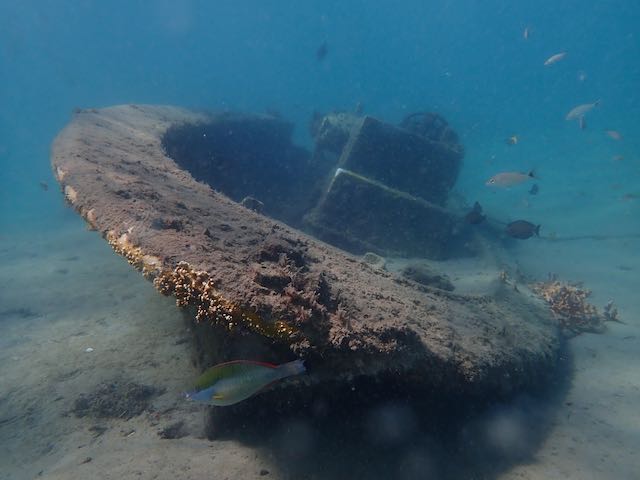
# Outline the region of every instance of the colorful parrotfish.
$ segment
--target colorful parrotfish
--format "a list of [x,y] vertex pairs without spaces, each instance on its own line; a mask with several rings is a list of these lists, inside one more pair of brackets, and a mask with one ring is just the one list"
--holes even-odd
[[208,369],[196,380],[195,391],[186,393],[186,398],[216,406],[225,406],[232,405],[248,398],[270,384],[284,378],[302,373],[306,371],[302,360],[297,360],[280,365],[244,360],[238,360],[219,364]]

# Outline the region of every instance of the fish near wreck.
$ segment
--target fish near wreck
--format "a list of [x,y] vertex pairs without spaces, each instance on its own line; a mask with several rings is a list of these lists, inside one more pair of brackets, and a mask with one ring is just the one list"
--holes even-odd
[[195,390],[185,394],[186,398],[211,405],[218,406],[229,406],[240,402],[252,396],[265,387],[278,380],[303,373],[306,369],[302,360],[297,360],[279,365],[253,361],[237,360],[216,365],[205,371],[196,381]]
[[528,239],[534,235],[539,236],[540,225],[536,225],[530,222],[523,220],[518,220],[508,224],[505,231],[510,237],[518,239]]
[[619,141],[622,139],[622,136],[618,131],[614,130],[605,130],[605,134],[610,138],[614,140]]
[[488,186],[505,187],[511,187],[525,182],[535,177],[534,173],[535,172],[531,171],[527,173],[513,172],[502,172],[495,175],[488,179],[484,184]]
[[465,223],[476,225],[482,223],[486,218],[486,216],[482,214],[482,208],[480,204],[476,201],[472,209],[465,217]]
[[544,66],[549,66],[554,64],[558,62],[563,59],[566,55],[566,52],[561,52],[551,56],[544,62]]
[[[464,403],[498,399],[528,391],[552,375],[560,359],[562,340],[547,308],[509,290],[481,299],[482,306],[465,294],[455,295],[403,281],[394,273],[366,267],[352,255],[275,220],[251,212],[212,187],[195,179],[189,169],[167,154],[166,149],[177,148],[205,123],[216,131],[254,132],[252,121],[241,130],[223,114],[204,118],[202,114],[171,106],[123,105],[101,109],[95,114],[75,116],[56,139],[52,151],[53,170],[74,209],[82,215],[94,208],[97,212],[96,228],[105,234],[110,246],[150,279],[161,294],[174,297],[192,327],[196,363],[213,358],[262,360],[258,357],[237,357],[235,352],[262,352],[272,358],[308,358],[313,364],[313,380],[304,376],[287,378],[255,397],[226,408],[209,408],[213,436],[225,431],[222,422],[246,422],[243,414],[281,413],[284,409],[308,410],[314,398],[327,402],[328,412],[363,412],[379,403],[419,397],[429,390],[445,403],[464,399]],[[135,221],[135,231],[127,232],[134,216],[179,218],[187,228],[154,230],[148,221]],[[186,133],[170,142],[171,128],[190,126]],[[289,272],[295,275],[283,291],[281,279]],[[255,172],[244,171],[234,181],[252,179]],[[395,380],[380,390],[380,378]],[[353,385],[358,386],[345,404],[344,392],[350,392]],[[385,397],[371,398],[370,391],[379,392]],[[123,175],[123,158],[131,161]],[[495,335],[507,324],[505,335]],[[124,199],[121,189],[132,196]],[[96,164],[103,173],[96,176]],[[451,211],[452,229],[456,217]]]
[[594,108],[600,104],[600,99],[592,103],[582,104],[575,107],[569,111],[565,117],[565,120],[569,121],[574,120],[578,120]]

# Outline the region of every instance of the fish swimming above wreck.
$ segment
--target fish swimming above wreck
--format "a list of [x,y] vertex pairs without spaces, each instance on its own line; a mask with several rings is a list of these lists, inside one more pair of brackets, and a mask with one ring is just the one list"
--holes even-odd
[[605,130],[605,134],[610,138],[614,140],[619,141],[622,139],[622,136],[618,131],[614,130]]
[[482,214],[482,208],[480,204],[476,201],[472,209],[465,217],[465,222],[471,224],[476,225],[482,223],[486,219],[486,215]]
[[540,225],[536,225],[532,223],[525,220],[517,220],[508,224],[505,230],[508,236],[518,239],[527,239],[533,236],[539,236]]
[[575,107],[568,112],[565,118],[568,121],[581,119],[583,116],[594,108],[599,105],[600,101],[599,99],[592,103],[582,104]]
[[211,405],[218,406],[229,406],[240,402],[252,396],[272,383],[287,377],[304,373],[306,369],[302,360],[297,360],[280,365],[246,360],[237,360],[216,365],[208,369],[196,380],[195,391],[186,393],[186,398]]
[[558,62],[563,59],[566,55],[566,52],[561,52],[551,56],[544,62],[544,66],[549,66],[554,64]]
[[484,184],[488,186],[503,187],[511,187],[523,183],[536,177],[533,171],[529,171],[528,173],[512,172],[502,172],[495,175],[488,179]]

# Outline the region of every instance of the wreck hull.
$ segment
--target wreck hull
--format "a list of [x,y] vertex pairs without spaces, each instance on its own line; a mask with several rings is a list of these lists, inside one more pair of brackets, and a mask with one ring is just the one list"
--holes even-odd
[[52,166],[69,204],[122,255],[164,294],[173,295],[194,322],[198,348],[197,360],[203,366],[238,355],[278,363],[298,357],[306,359],[309,375],[292,380],[286,387],[344,385],[357,379],[394,377],[443,399],[449,395],[506,396],[545,381],[556,365],[560,344],[559,331],[546,310],[507,288],[497,297],[459,295],[415,283],[363,263],[359,259],[282,223],[245,208],[196,179],[163,152],[162,137],[171,125],[207,121],[206,116],[176,107],[127,105],[78,112],[52,144]]

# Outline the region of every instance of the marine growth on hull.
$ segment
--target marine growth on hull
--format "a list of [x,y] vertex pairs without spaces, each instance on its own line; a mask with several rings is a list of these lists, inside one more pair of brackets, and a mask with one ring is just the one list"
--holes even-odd
[[[343,411],[393,398],[414,399],[422,404],[461,405],[460,399],[488,400],[508,397],[546,383],[557,367],[561,343],[558,327],[544,304],[533,302],[506,282],[497,286],[493,295],[459,294],[447,274],[433,270],[426,259],[440,259],[472,254],[475,223],[449,208],[451,191],[460,170],[464,151],[452,129],[442,117],[429,113],[410,115],[398,126],[371,117],[346,113],[317,115],[311,125],[314,144],[312,152],[291,143],[292,125],[276,116],[229,113],[206,115],[175,107],[127,105],[79,112],[53,143],[52,164],[68,201],[113,248],[152,281],[160,293],[173,296],[183,312],[194,338],[194,362],[203,370],[225,361],[242,360],[281,365],[301,359],[306,370],[267,387],[257,403],[250,398],[216,412],[216,425],[252,414],[276,414],[317,405]],[[384,267],[393,256],[418,257],[424,259],[396,270]],[[216,389],[212,396],[230,395]],[[484,218],[478,208],[473,218]]]

